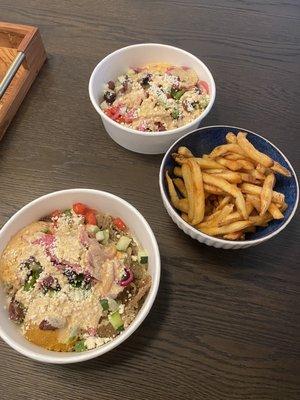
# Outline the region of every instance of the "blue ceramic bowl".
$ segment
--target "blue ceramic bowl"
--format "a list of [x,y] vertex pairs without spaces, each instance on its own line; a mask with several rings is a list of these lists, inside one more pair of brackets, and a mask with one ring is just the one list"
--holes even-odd
[[[259,135],[246,129],[229,126],[211,126],[198,129],[186,135],[173,144],[167,152],[162,162],[160,173],[160,188],[163,201],[166,208],[169,214],[175,223],[188,234],[199,241],[216,247],[231,248],[236,248],[249,247],[255,245],[268,239],[275,235],[285,228],[295,213],[298,204],[299,196],[299,188],[295,172],[288,160],[282,153],[282,152],[266,139]],[[176,209],[171,205],[166,183],[165,178],[165,171],[174,169],[175,163],[171,155],[178,150],[179,146],[185,146],[191,150],[193,154],[199,156],[210,153],[215,147],[226,143],[225,135],[230,131],[236,134],[240,131],[246,132],[248,140],[261,152],[265,153],[288,169],[292,175],[291,177],[285,177],[276,173],[276,181],[275,190],[284,194],[288,207],[284,213],[284,219],[271,221],[267,227],[257,229],[256,233],[250,233],[246,234],[246,240],[237,242],[215,238],[204,234],[183,221]]]

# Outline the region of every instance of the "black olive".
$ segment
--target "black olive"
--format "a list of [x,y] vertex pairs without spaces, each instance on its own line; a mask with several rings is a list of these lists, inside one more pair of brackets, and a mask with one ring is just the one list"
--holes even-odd
[[112,91],[106,91],[104,94],[104,99],[107,103],[111,104],[115,101],[116,97],[116,93]]
[[149,84],[150,79],[151,81],[152,75],[148,73],[148,74],[145,75],[141,80],[141,82],[140,82],[143,87],[147,87]]
[[51,277],[53,276],[49,276],[45,278],[44,278],[41,283],[41,289],[42,289],[44,293],[46,293],[50,290],[51,291],[60,291],[61,289],[61,287],[58,282],[57,278]]
[[107,84],[109,89],[112,90],[116,89],[115,88],[115,84],[114,81],[109,81]]
[[18,323],[24,322],[23,321],[25,317],[25,310],[22,304],[17,301],[13,299],[10,303],[8,313],[9,311],[9,318],[14,321]]
[[39,329],[44,330],[55,330],[58,328],[53,326],[46,320],[42,320],[40,324],[39,325]]
[[92,282],[93,279],[91,275],[87,274],[79,273],[78,274],[70,268],[66,268],[63,273],[67,278],[69,283],[73,286],[77,288],[82,288],[87,290],[90,289]]
[[166,129],[162,122],[158,121],[160,122],[155,122],[154,124],[157,128],[158,131],[165,131]]

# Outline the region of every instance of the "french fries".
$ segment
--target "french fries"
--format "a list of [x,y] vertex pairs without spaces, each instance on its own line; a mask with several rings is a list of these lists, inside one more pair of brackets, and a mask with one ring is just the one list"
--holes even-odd
[[182,172],[183,178],[187,193],[188,203],[189,203],[188,218],[189,221],[192,222],[194,218],[194,199],[195,201],[194,195],[194,191],[192,179],[192,176],[190,168],[188,164],[183,164],[182,167]]
[[234,232],[227,234],[223,235],[223,238],[227,240],[244,240],[245,237],[244,232],[243,230],[235,232]]
[[182,146],[178,148],[178,154],[179,154],[187,158],[193,157],[193,153],[186,147]]
[[284,217],[284,216],[279,208],[275,203],[271,203],[268,208],[268,212],[272,215],[273,219],[283,219]]
[[247,138],[245,132],[240,132],[236,135],[229,131],[226,136],[226,143],[219,145],[208,154],[204,154],[200,157],[195,155],[186,147],[182,146],[172,155],[176,163],[171,176],[166,172],[166,179],[171,202],[175,208],[179,210],[182,219],[208,235],[215,236],[228,240],[244,240],[248,233],[254,232],[259,227],[266,227],[271,221],[284,218],[284,212],[288,206],[285,202],[285,195],[274,190],[276,182],[276,173],[287,177],[291,176],[291,172],[267,155],[257,150]]
[[268,168],[272,167],[274,164],[273,160],[268,156],[266,154],[262,153],[259,151],[247,140],[246,135],[244,132],[239,132],[237,136],[237,142],[241,149],[246,153],[248,157],[257,163],[259,163],[265,167]]
[[241,169],[241,165],[238,162],[238,160],[229,160],[225,158],[218,158],[216,159],[217,163],[226,168],[233,171],[239,171],[237,170]]
[[[242,183],[240,187],[241,187],[242,192],[245,193],[252,194],[260,196],[261,194],[262,188],[263,187],[248,183]],[[284,194],[277,192],[273,190],[272,193],[272,201],[279,204],[283,204],[285,200],[285,198]]]
[[216,211],[213,215],[212,213],[212,218],[208,219],[205,221],[197,225],[197,226],[199,229],[212,226],[222,226],[223,224],[224,219],[232,212],[234,205],[232,204],[228,204],[230,205],[227,205],[222,209],[218,211]]
[[172,180],[169,176],[168,172],[167,171],[166,176],[168,187],[168,189],[170,194],[171,202],[175,208],[176,208],[186,213],[188,212],[189,206],[187,199],[179,199],[175,188]]
[[173,171],[174,175],[179,176],[177,177],[182,177],[182,171],[181,167],[177,166],[176,166]]
[[187,193],[186,188],[184,182],[181,178],[175,178],[174,177],[173,182],[184,198],[187,198]]
[[204,189],[206,193],[214,195],[226,195],[226,192],[225,192],[219,188],[213,185],[205,184],[204,182]]
[[227,143],[236,143],[237,141],[236,135],[234,133],[230,132],[228,132],[226,136],[226,139]]
[[264,181],[260,195],[261,205],[260,215],[264,215],[268,209],[271,203],[272,199],[273,189],[275,182],[275,176],[272,172],[272,174],[268,175]]
[[225,159],[232,160],[238,160],[243,158],[244,157],[240,154],[236,153],[228,153],[230,154],[226,154],[225,157],[224,155]]
[[239,154],[243,156],[246,153],[238,146],[240,145],[228,143],[230,144],[226,144],[215,147],[211,153],[210,152],[209,157],[213,159],[225,155],[223,154],[232,153]]
[[205,198],[204,194],[202,174],[200,166],[194,158],[190,158],[188,164],[190,168],[191,172],[192,183],[194,200],[193,203],[194,207],[193,218],[191,221],[191,225],[196,225],[202,221],[204,217],[205,205]]
[[220,227],[216,226],[213,226],[201,228],[201,231],[207,234],[207,235],[216,236],[228,234],[236,232],[244,229],[252,225],[252,223],[249,219],[245,221],[239,221],[226,225]]
[[229,183],[229,182],[222,178],[215,176],[209,174],[203,173],[203,180],[206,184],[210,184],[215,186],[234,197],[236,201],[236,206],[246,220],[248,216],[246,209],[245,201],[243,196],[240,190],[235,186]]
[[227,196],[223,197],[216,208],[216,210],[220,210],[224,208],[222,207],[224,207],[231,202],[231,196]]
[[278,162],[274,161],[274,163],[272,167],[271,168],[273,171],[278,173],[287,177],[291,177],[291,172],[280,164]]
[[[219,169],[223,170],[226,168],[215,161],[211,159],[207,158],[200,158],[194,157],[194,158],[197,162],[199,165],[201,169]],[[172,155],[176,162],[181,165],[188,162],[188,158],[192,158],[190,157],[185,157],[181,154],[177,153],[175,153]]]
[[[268,208],[268,212],[272,215],[273,219],[280,219],[284,218],[284,215],[282,213],[285,209],[284,210],[284,205],[281,206],[281,210],[275,203],[270,203],[269,207]],[[247,194],[246,197],[247,200],[252,203],[252,204],[258,213],[261,213],[261,201],[259,197],[254,195]]]
[[231,183],[240,183],[242,182],[242,178],[241,174],[238,173],[233,171],[229,171],[221,170],[221,172],[211,172],[214,171],[220,171],[218,170],[207,170],[206,172],[210,174],[212,174],[216,176],[224,179]]

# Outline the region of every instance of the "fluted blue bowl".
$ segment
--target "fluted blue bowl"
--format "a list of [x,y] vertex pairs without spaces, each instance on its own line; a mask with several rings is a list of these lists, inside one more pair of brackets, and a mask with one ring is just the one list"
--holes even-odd
[[[188,134],[181,138],[171,146],[164,157],[161,165],[159,181],[162,198],[167,211],[175,223],[188,234],[199,241],[215,247],[230,248],[243,248],[255,245],[271,238],[285,228],[292,218],[297,208],[299,197],[299,186],[295,172],[287,158],[284,155],[276,146],[263,137],[246,129],[229,126],[211,126],[198,129]],[[199,231],[185,222],[181,217],[177,210],[171,204],[165,178],[165,171],[174,169],[175,163],[171,155],[178,150],[179,146],[185,146],[191,150],[195,156],[199,156],[210,153],[215,147],[226,143],[226,134],[230,131],[236,134],[240,131],[246,132],[248,140],[260,151],[268,155],[274,160],[278,162],[285,167],[291,172],[292,176],[288,177],[276,174],[276,184],[274,190],[283,193],[288,207],[284,213],[284,218],[281,220],[272,220],[267,227],[258,227],[255,233],[247,233],[245,241],[229,241],[209,236]]]

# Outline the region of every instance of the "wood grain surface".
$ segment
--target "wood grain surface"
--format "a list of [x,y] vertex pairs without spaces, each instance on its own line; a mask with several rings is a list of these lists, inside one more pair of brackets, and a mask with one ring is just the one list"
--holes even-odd
[[0,225],[22,206],[36,197],[58,189],[83,187],[107,190],[126,199],[139,209],[153,228],[161,250],[162,276],[159,294],[150,315],[129,340],[108,354],[85,363],[64,366],[39,364],[20,355],[0,341],[0,400],[142,399],[291,400],[300,398],[300,348],[299,343],[300,321],[299,308],[300,252],[299,211],[287,228],[275,238],[257,247],[240,251],[223,251],[201,245],[189,238],[173,224],[163,208],[158,187],[158,173],[162,156],[146,156],[128,152],[111,141],[89,101],[87,87],[89,77],[96,63],[113,50],[132,43],[159,42],[179,46],[201,58],[211,69],[217,84],[216,104],[203,124],[226,124],[244,127],[262,134],[275,143],[288,157],[298,172],[300,167],[299,129],[300,63],[300,16],[299,1],[174,0],[74,1],[0,0],[0,14],[2,20],[39,26],[49,57],[0,145]]

